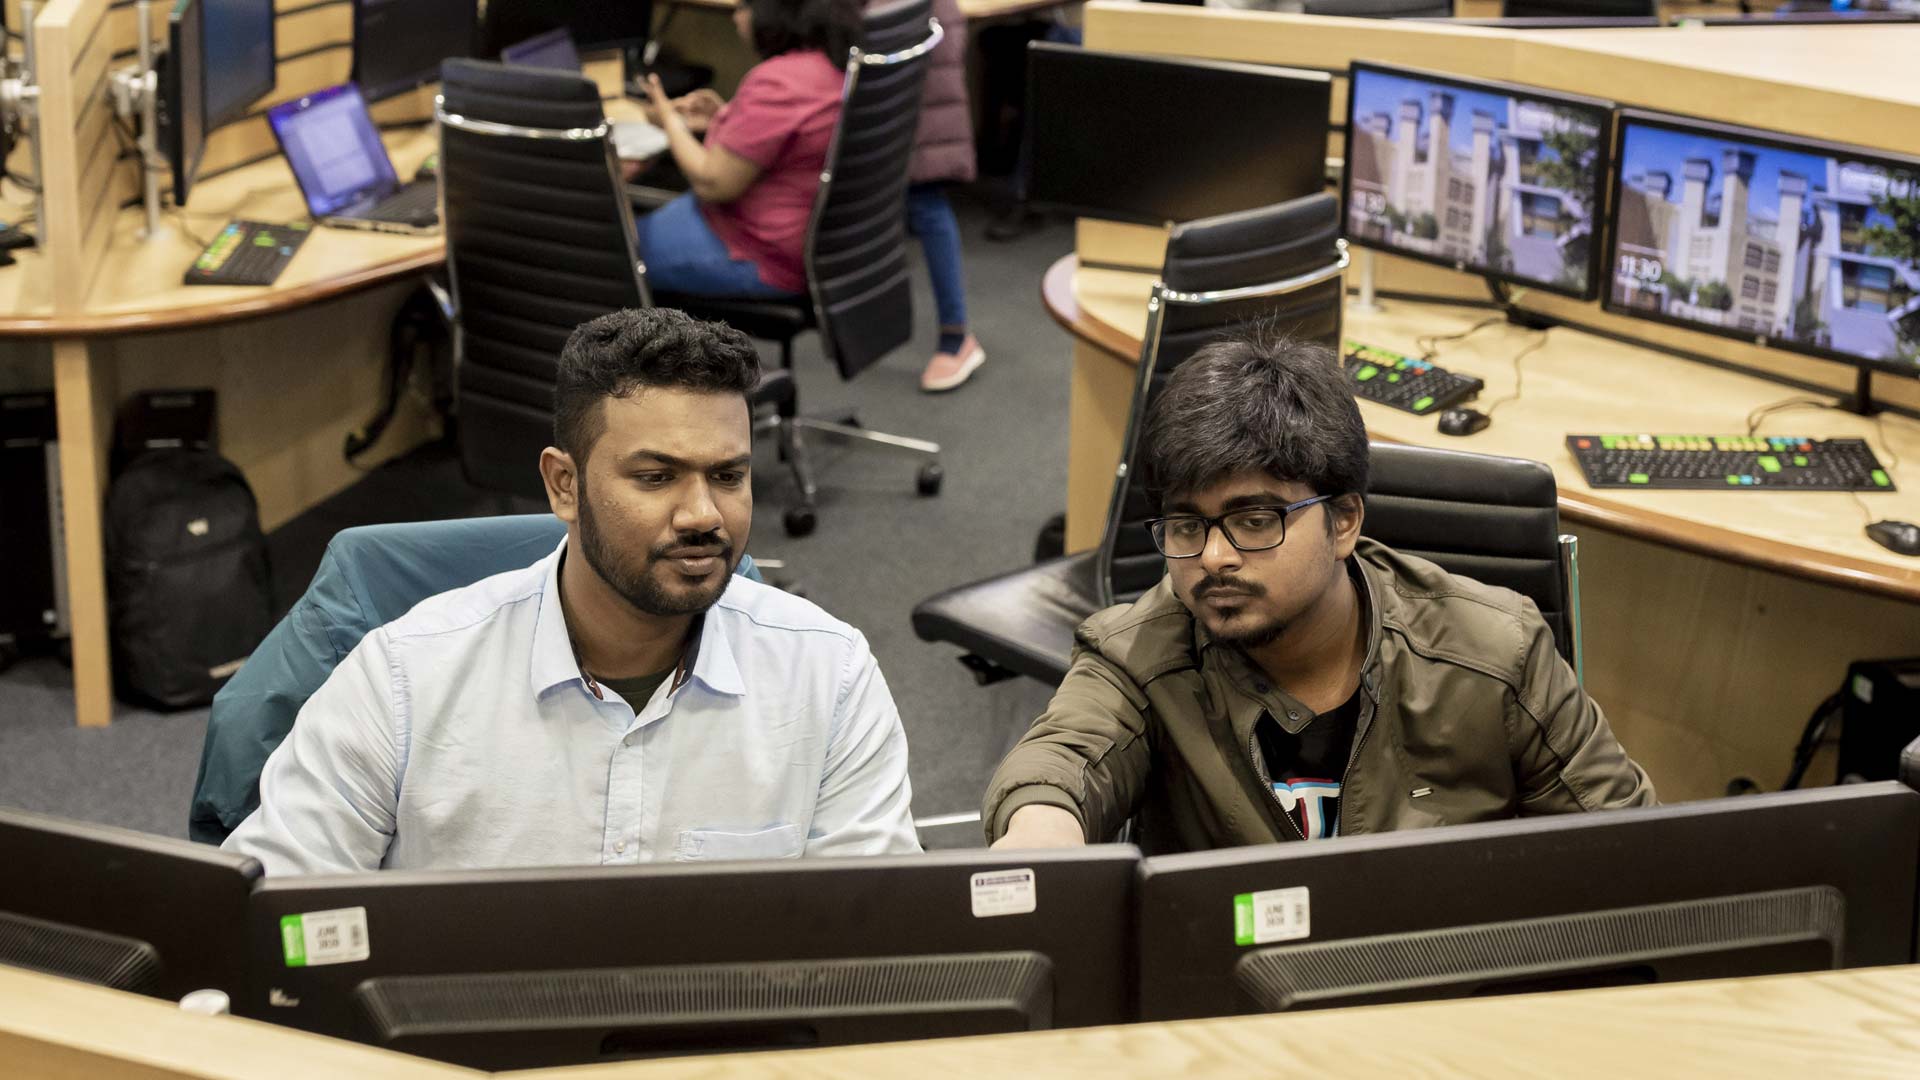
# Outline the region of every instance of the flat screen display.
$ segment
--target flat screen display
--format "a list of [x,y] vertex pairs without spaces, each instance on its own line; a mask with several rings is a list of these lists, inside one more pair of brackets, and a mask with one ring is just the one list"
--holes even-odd
[[1596,293],[1611,133],[1612,103],[1523,87],[1357,63],[1351,73],[1344,196],[1348,241],[1504,281],[1587,299]]
[[1920,369],[1920,160],[1703,121],[1631,111],[1623,114],[1614,239],[1606,304],[1609,309],[1794,351],[1912,374]]
[[352,76],[367,101],[378,101],[439,79],[440,62],[448,58],[473,56],[478,20],[476,0],[354,0],[354,48]]
[[1037,43],[1030,48],[1025,153],[1030,163],[1027,202],[1085,216],[1151,224],[1188,221],[1285,202],[1324,190],[1332,79],[1322,72],[1132,55]]
[[204,127],[207,132],[245,115],[256,100],[272,91],[276,84],[275,13],[272,0],[201,0],[202,58],[204,65]]
[[362,201],[391,194],[400,185],[361,95],[353,84],[343,84],[273,107],[268,114],[268,120],[315,218],[323,218]]

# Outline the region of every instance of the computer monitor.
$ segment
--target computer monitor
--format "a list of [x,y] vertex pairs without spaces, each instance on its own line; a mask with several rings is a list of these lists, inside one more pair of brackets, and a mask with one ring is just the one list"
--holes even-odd
[[1332,79],[1324,73],[1267,66],[1132,55],[1035,42],[1030,48],[1024,157],[1029,164],[1026,197],[1030,204],[1083,216],[1155,225],[1187,221],[1280,203],[1324,190]]
[[254,894],[247,935],[257,974],[252,997],[235,1004],[239,1014],[473,1067],[506,1069],[690,1053],[829,1045],[1117,1023],[1131,1018],[1131,933],[1137,849],[1113,845],[1054,852],[948,851],[912,856],[451,873],[386,872],[352,877],[271,878]]
[[201,0],[202,44],[200,55],[204,58],[204,130],[208,132],[245,115],[257,100],[272,91],[276,84],[276,20],[274,4],[260,0]]
[[1894,781],[1589,814],[1536,818],[1159,857],[1143,861],[1139,889],[1140,1019],[1148,1021],[1913,962],[1916,930],[1916,873],[1920,871],[1920,793]]
[[175,1000],[197,989],[218,989],[239,1001],[247,982],[244,924],[249,893],[262,871],[259,862],[196,843],[0,808],[0,963],[73,978],[121,990]]
[[156,108],[160,147],[171,168],[175,206],[185,206],[205,151],[206,72],[202,53],[203,27],[201,0],[178,0],[169,16],[167,49],[160,59]]
[[442,60],[474,55],[478,23],[478,6],[475,0],[353,0],[353,43],[352,78],[368,102],[378,101],[438,80]]
[[1357,62],[1351,68],[1343,200],[1348,242],[1490,278],[1589,300],[1597,288],[1603,208],[1612,137],[1611,102],[1525,87]]
[[579,51],[592,51],[618,47],[631,48],[647,45],[652,30],[652,0],[612,2],[605,0],[488,0],[480,55],[495,56],[516,43],[553,29],[567,29]]
[[542,68],[577,73],[581,68],[581,58],[568,30],[563,27],[551,30],[502,49],[500,59],[505,64]]
[[1502,0],[1501,15],[1505,18],[1556,18],[1575,19],[1601,17],[1656,17],[1660,14],[1658,0]]
[[1872,369],[1920,375],[1920,164],[1917,158],[1657,113],[1627,111],[1622,113],[1621,158],[1613,197],[1615,221],[1607,310]]

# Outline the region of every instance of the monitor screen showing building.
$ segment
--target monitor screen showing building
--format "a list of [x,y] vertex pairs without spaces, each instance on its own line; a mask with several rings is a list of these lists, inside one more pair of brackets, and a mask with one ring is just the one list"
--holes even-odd
[[1355,243],[1586,299],[1595,293],[1598,249],[1597,232],[1610,139],[1611,104],[1508,85],[1440,77],[1407,70],[1355,64],[1351,76],[1345,200],[1348,238]]
[[1736,128],[1629,112],[1625,113],[1608,306],[1616,311],[1653,317],[1814,354],[1908,371],[1920,368],[1920,162]]

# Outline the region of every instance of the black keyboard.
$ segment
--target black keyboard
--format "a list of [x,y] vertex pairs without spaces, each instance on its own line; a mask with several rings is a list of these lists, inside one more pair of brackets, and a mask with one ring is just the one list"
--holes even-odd
[[1427,415],[1476,397],[1485,385],[1482,379],[1451,372],[1432,363],[1372,346],[1346,340],[1344,366],[1356,397],[1419,415]]
[[415,182],[404,187],[372,208],[366,216],[370,220],[422,226],[434,224],[437,220],[437,186],[431,182]]
[[1566,443],[1590,485],[1597,488],[1631,488],[1713,490],[1762,488],[1772,490],[1896,491],[1892,479],[1863,439],[1818,439],[1784,436],[1630,434],[1626,435],[1568,435]]
[[310,225],[303,222],[280,225],[237,219],[227,225],[208,245],[183,275],[185,285],[270,285],[275,281],[310,233]]

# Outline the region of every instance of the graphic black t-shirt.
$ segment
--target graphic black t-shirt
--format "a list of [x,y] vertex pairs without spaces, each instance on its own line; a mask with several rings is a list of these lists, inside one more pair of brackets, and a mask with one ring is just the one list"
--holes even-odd
[[1297,734],[1290,733],[1268,714],[1261,715],[1255,730],[1274,792],[1305,838],[1312,840],[1332,837],[1338,834],[1341,787],[1357,727],[1362,690],[1358,690],[1338,708],[1316,716]]

